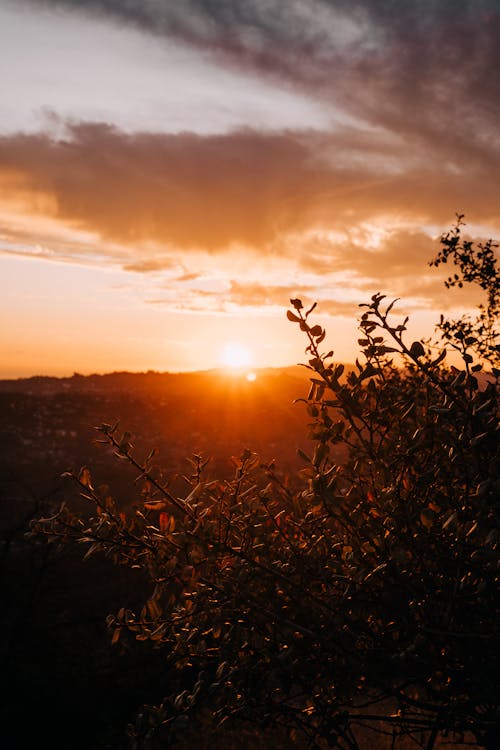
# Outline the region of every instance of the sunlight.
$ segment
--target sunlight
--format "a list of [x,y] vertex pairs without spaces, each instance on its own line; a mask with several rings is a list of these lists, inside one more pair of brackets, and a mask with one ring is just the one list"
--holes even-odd
[[246,375],[246,380],[249,382],[253,382],[256,380],[257,376],[255,372],[248,372]]
[[241,368],[249,366],[252,360],[252,356],[249,348],[243,344],[236,342],[229,342],[224,347],[221,357],[222,364],[230,368]]

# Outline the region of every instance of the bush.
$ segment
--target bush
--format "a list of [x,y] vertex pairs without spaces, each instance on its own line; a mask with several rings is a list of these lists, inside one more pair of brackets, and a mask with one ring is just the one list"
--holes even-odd
[[[500,722],[498,703],[498,500],[500,487],[498,413],[499,347],[496,343],[500,285],[493,242],[478,244],[461,239],[462,220],[441,240],[441,250],[431,265],[452,263],[455,272],[446,285],[476,284],[487,295],[476,319],[444,320],[438,324],[439,340],[406,342],[406,322],[392,322],[393,305],[377,293],[362,307],[360,357],[349,371],[320,350],[326,331],[310,321],[315,305],[306,311],[298,298],[286,315],[306,335],[311,388],[305,401],[315,448],[311,457],[301,452],[304,468],[294,480],[286,483],[274,467],[247,449],[236,461],[233,481],[206,481],[202,457],[193,456],[185,497],[174,495],[162,481],[153,450],[143,462],[135,457],[129,433],[120,435],[116,425],[102,424],[98,439],[136,469],[142,496],[134,512],[126,514],[106,492],[94,487],[87,467],[72,479],[95,510],[90,518],[77,517],[64,506],[53,518],[39,521],[34,532],[57,542],[74,539],[89,545],[86,554],[103,553],[117,564],[140,568],[152,583],[141,611],[124,608],[107,619],[113,645],[142,640],[158,651],[169,679],[170,692],[154,706],[143,706],[130,732],[132,747],[166,747],[177,742],[193,727],[221,726],[283,727],[292,743],[306,741],[313,747],[359,748],[376,732],[396,743],[408,736],[430,750],[440,735],[457,744],[467,735],[486,748],[495,748]],[[458,365],[445,366],[449,350],[454,350]]]

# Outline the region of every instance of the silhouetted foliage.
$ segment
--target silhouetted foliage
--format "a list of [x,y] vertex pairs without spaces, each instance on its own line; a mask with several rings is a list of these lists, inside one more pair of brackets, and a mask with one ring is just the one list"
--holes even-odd
[[[93,510],[90,518],[75,515],[65,505],[51,518],[39,521],[34,531],[57,543],[75,539],[87,546],[86,556],[102,552],[117,564],[141,569],[151,584],[143,608],[135,612],[125,606],[107,619],[113,646],[126,648],[131,639],[149,643],[163,662],[171,688],[155,705],[144,705],[129,732],[133,748],[161,748],[179,742],[193,726],[214,731],[221,725],[284,726],[291,742],[306,740],[311,747],[358,748],[377,732],[395,743],[408,736],[429,750],[440,735],[457,744],[467,735],[483,746],[494,749],[500,726],[498,703],[498,502],[500,486],[498,412],[499,347],[496,342],[499,280],[493,242],[480,245],[461,239],[461,223],[441,239],[441,250],[432,265],[452,262],[456,271],[447,285],[478,284],[488,295],[477,320],[441,321],[439,342],[406,341],[406,321],[393,323],[393,304],[377,293],[362,308],[359,359],[350,373],[320,349],[326,331],[310,321],[315,305],[306,310],[298,298],[286,315],[306,335],[311,386],[305,402],[315,446],[312,456],[300,451],[305,465],[298,480],[290,483],[248,449],[235,459],[232,480],[205,480],[205,458],[193,456],[184,496],[170,490],[157,464],[154,450],[142,461],[134,455],[131,435],[108,423],[97,428],[100,441],[137,471],[137,505],[126,513],[104,488],[94,487],[88,467],[72,477]],[[459,354],[459,365],[445,366],[448,348]]]

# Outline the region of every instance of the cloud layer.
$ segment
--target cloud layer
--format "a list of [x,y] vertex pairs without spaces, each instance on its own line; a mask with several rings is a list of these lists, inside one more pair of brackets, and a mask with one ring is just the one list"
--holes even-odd
[[467,169],[441,163],[437,152],[430,161],[413,153],[413,161],[401,168],[404,158],[397,145],[391,150],[385,145],[385,167],[381,159],[381,150],[353,132],[333,135],[310,132],[290,132],[267,134],[249,131],[204,137],[192,134],[166,135],[150,133],[126,134],[108,125],[86,123],[70,126],[67,138],[54,141],[48,134],[0,136],[0,174],[5,190],[33,196],[34,201],[45,194],[58,219],[100,234],[103,238],[132,244],[148,239],[187,249],[223,250],[237,243],[261,250],[287,235],[314,228],[339,229],[384,215],[441,224],[453,218],[455,211],[467,210],[477,222],[496,223],[500,173],[493,160],[486,169],[469,162]]
[[[428,234],[411,226],[416,223],[444,226],[452,222],[455,211],[466,207],[476,222],[497,222],[498,172],[470,169],[465,180],[462,171],[444,170],[438,160],[435,167],[415,155],[404,171],[390,168],[391,159],[401,158],[398,145],[374,144],[363,135],[349,130],[335,135],[310,132],[262,133],[247,131],[218,136],[127,134],[104,124],[69,125],[66,139],[56,141],[48,135],[16,135],[0,138],[0,179],[7,193],[15,197],[17,193],[35,210],[40,207],[54,219],[80,232],[95,233],[100,239],[101,260],[120,264],[130,272],[167,273],[169,292],[160,289],[154,300],[185,309],[222,311],[234,307],[279,305],[295,294],[329,298],[341,286],[352,294],[322,308],[338,315],[354,309],[353,298],[362,291],[387,290],[422,300],[423,304],[444,303],[441,284],[426,279],[426,264],[436,249]],[[71,256],[95,262],[96,251],[79,243],[73,251],[62,241],[53,242],[37,256],[64,260]],[[267,290],[262,284],[263,268],[268,257],[280,258],[287,281],[275,284],[271,273]],[[231,253],[249,253],[244,281],[230,274]],[[200,287],[200,252],[213,256],[209,283]],[[26,242],[26,234],[11,232],[10,241]],[[379,153],[385,149],[388,166],[382,170]],[[309,275],[309,284],[298,280]]]
[[[401,292],[429,301],[436,300],[437,286],[425,277],[425,263],[436,250],[429,234],[449,225],[458,211],[475,224],[497,227],[500,192],[500,80],[500,12],[494,0],[423,0],[419,2],[380,0],[192,0],[180,3],[155,0],[31,0],[29,5],[84,13],[107,22],[131,25],[165,40],[176,37],[211,55],[222,65],[251,71],[283,87],[297,88],[329,105],[337,123],[329,132],[286,130],[261,132],[249,129],[203,136],[192,133],[124,132],[109,123],[85,122],[59,123],[64,135],[14,133],[0,137],[0,186],[10,202],[22,202],[27,212],[42,213],[63,226],[98,237],[103,257],[134,273],[168,274],[172,283],[190,288],[193,309],[203,309],[204,300],[218,295],[223,304],[272,306],[288,290],[327,291],[342,278],[345,288],[372,290],[392,284]],[[272,255],[291,270],[284,282],[261,285],[264,261]],[[248,254],[250,266],[244,280],[227,269],[238,251]],[[200,253],[213,257],[214,276],[205,289],[195,285],[204,277]],[[3,234],[10,244],[27,242],[26,232],[10,227]],[[65,259],[72,254],[60,241],[52,243],[48,255]],[[348,299],[337,299],[336,313],[352,304]],[[82,239],[73,256],[90,253]],[[294,286],[293,276],[310,278]]]
[[400,145],[367,140],[365,134],[350,130],[333,134],[310,132],[263,133],[248,131],[205,137],[191,134],[167,135],[146,133],[126,134],[108,125],[87,123],[69,126],[66,139],[53,140],[48,134],[0,136],[0,178],[6,193],[19,193],[36,204],[44,196],[56,219],[99,234],[104,239],[130,244],[151,241],[178,248],[222,251],[234,245],[244,245],[259,251],[287,252],[286,238],[313,230],[346,230],[363,221],[374,221],[385,215],[389,219],[442,225],[452,220],[456,211],[466,211],[475,222],[496,224],[500,173],[493,159],[487,169],[471,161],[464,167],[443,165],[436,154],[430,159],[414,150],[407,164]]
[[401,129],[417,140],[447,143],[457,149],[474,149],[479,157],[494,146],[498,157],[497,125],[500,105],[500,48],[498,44],[500,29],[500,10],[496,0],[402,0],[396,4],[391,0],[292,0],[284,4],[281,0],[187,0],[183,3],[133,0],[38,0],[32,4],[62,7],[106,17],[122,24],[131,24],[159,36],[180,38],[204,50],[208,50],[227,64],[254,70],[290,85],[302,87],[365,120],[396,132]]

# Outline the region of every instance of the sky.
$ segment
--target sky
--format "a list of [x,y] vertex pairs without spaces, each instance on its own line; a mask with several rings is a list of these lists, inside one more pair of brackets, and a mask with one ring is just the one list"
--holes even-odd
[[356,357],[358,304],[378,291],[401,299],[395,312],[410,316],[411,335],[431,335],[440,311],[464,312],[478,300],[466,290],[452,298],[427,262],[437,253],[439,236],[453,225],[457,213],[463,213],[472,237],[500,236],[500,3],[496,0],[57,0],[0,0],[0,378],[97,372],[206,369],[221,365],[230,346],[245,346],[252,366],[281,366],[303,361],[306,342],[285,316],[291,296],[318,303],[317,321],[328,329],[326,344],[342,362]]

